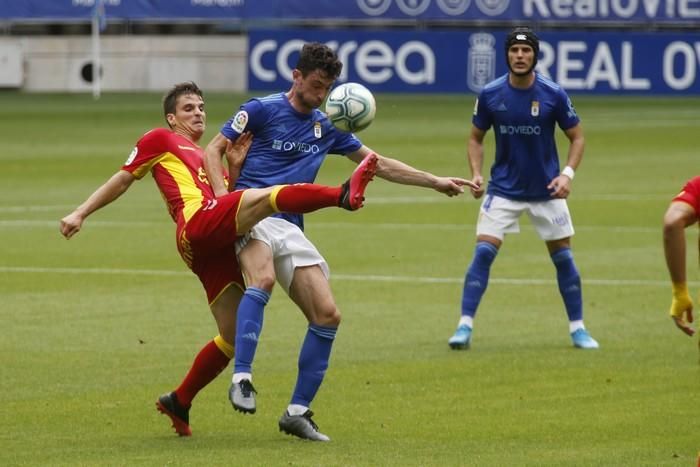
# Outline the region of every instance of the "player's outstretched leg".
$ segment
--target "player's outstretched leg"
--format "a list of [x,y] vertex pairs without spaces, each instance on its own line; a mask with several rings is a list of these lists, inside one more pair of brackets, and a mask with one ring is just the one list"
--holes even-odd
[[272,214],[281,212],[301,214],[308,213],[324,208],[339,207],[353,211],[362,207],[366,187],[373,178],[377,170],[378,156],[372,152],[360,162],[350,177],[344,184],[335,187],[306,183],[283,185],[277,185],[262,189],[247,189],[241,198],[236,216],[237,234],[242,235],[249,230],[262,219]]
[[372,152],[360,162],[346,182],[336,187],[306,183],[283,185],[278,185],[264,189],[246,189],[246,196],[242,198],[237,217],[239,232],[246,232],[261,219],[274,213],[281,212],[303,214],[330,207],[340,207],[353,211],[362,207],[366,187],[373,178],[377,170],[378,156]]
[[367,186],[374,176],[376,172],[378,158],[375,153],[371,153],[363,159],[354,171],[350,178],[343,184],[342,189],[339,206],[352,211],[359,209],[363,205],[364,197],[364,192]]
[[189,424],[189,409],[182,406],[179,402],[174,391],[160,396],[156,402],[156,406],[158,411],[170,417],[174,429],[179,436],[191,436],[192,434]]
[[300,415],[290,415],[287,410],[279,420],[279,430],[288,434],[313,441],[330,441],[330,438],[326,435],[318,431],[318,427],[312,419],[313,413],[310,409]]

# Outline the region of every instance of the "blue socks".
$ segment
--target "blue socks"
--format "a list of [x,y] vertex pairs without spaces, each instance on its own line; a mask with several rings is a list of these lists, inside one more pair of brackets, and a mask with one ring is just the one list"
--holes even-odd
[[242,299],[238,307],[236,327],[235,350],[234,373],[251,373],[252,367],[263,322],[264,308],[268,302],[270,297],[270,293],[262,289],[254,287],[248,287],[245,291]]
[[582,303],[582,295],[580,275],[574,263],[572,253],[570,248],[563,248],[551,254],[551,258],[557,270],[557,277],[559,289],[563,299],[567,313],[569,321],[581,321],[583,316]]
[[309,407],[317,392],[322,382],[326,372],[334,339],[337,331],[336,327],[327,327],[311,324],[310,323],[299,355],[298,366],[298,377],[292,398],[290,404],[295,404]]
[[[327,327],[310,324],[300,352],[298,364],[298,376],[291,403],[303,406],[309,407],[317,392],[324,378],[327,368],[334,339],[337,331],[337,327]],[[250,287],[246,290],[238,308],[236,328],[235,353],[234,373],[252,373],[252,366],[263,322],[264,308],[270,297],[270,293],[262,289]]]
[[473,317],[476,313],[477,308],[487,287],[489,278],[490,268],[498,252],[498,248],[493,244],[486,242],[477,242],[475,249],[474,257],[466,275],[463,288],[462,305],[461,314]]
[[[498,248],[487,242],[477,242],[474,257],[465,277],[462,300],[462,316],[474,317],[479,304],[488,284],[490,268],[498,252]],[[569,321],[579,321],[583,320],[581,280],[573,259],[571,248],[563,248],[551,254],[551,258],[557,270],[557,278],[559,289],[565,305]]]

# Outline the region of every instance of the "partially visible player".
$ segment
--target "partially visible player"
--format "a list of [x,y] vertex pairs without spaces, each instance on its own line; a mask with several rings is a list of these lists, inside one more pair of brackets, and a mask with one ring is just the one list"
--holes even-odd
[[[569,333],[575,348],[594,349],[600,347],[584,327],[581,280],[573,258],[571,240],[574,230],[566,200],[571,190],[571,183],[584,152],[584,135],[579,119],[569,98],[563,88],[535,71],[540,40],[530,28],[520,27],[513,30],[506,38],[505,53],[509,72],[486,85],[476,101],[467,151],[473,182],[479,189],[472,189],[473,197],[480,198],[484,193],[484,178],[482,172],[485,133],[494,128],[496,152],[486,195],[481,207],[477,225],[477,238],[473,259],[465,276],[460,319],[456,331],[447,342],[452,349],[465,349],[470,347],[474,318],[479,304],[488,284],[491,267],[507,234],[519,232],[519,218],[526,213],[546,246],[555,268],[559,287],[569,321]],[[561,172],[555,141],[555,125],[562,129],[570,143],[565,167]]]
[[[229,395],[234,409],[247,413],[256,412],[255,390],[252,384],[252,365],[263,322],[263,313],[276,279],[303,312],[308,322],[307,332],[299,354],[297,382],[291,399],[279,422],[280,430],[305,439],[328,441],[329,437],[319,431],[312,418],[311,404],[324,379],[341,316],[329,283],[329,268],[324,258],[303,233],[303,217],[296,215],[284,215],[269,218],[257,224],[239,245],[239,258],[248,287],[240,307],[236,340],[237,351],[232,384]],[[375,153],[352,134],[338,131],[319,108],[342,70],[342,65],[336,53],[325,44],[308,43],[303,46],[297,63],[292,73],[292,86],[288,91],[248,100],[206,147],[207,173],[217,196],[226,196],[227,189],[221,176],[222,158],[226,146],[249,130],[256,136],[238,178],[237,188],[264,187],[281,183],[309,183],[314,181],[327,154],[340,154],[355,164]],[[459,195],[470,182],[459,177],[441,177],[419,170],[392,158],[377,155],[377,176],[396,183],[430,188],[449,196]]]
[[[156,401],[157,408],[171,418],[175,431],[182,436],[190,436],[189,412],[192,401],[198,392],[218,375],[233,357],[237,309],[245,287],[235,253],[235,243],[238,236],[247,232],[261,219],[276,212],[304,213],[327,207],[342,207],[353,211],[361,207],[365,187],[374,174],[377,159],[372,156],[364,159],[347,182],[338,188],[311,184],[279,185],[269,188],[232,191],[225,196],[215,197],[203,166],[204,151],[197,144],[205,130],[206,117],[202,92],[193,82],[175,85],[164,98],[163,109],[169,129],[159,128],[151,130],[140,139],[123,167],[76,209],[60,221],[60,232],[69,239],[78,232],[89,215],[120,197],[134,182],[150,172],[162,195],[176,227],[177,248],[186,265],[198,276],[204,287],[219,334],[201,349],[184,379],[174,391],[163,395]],[[242,161],[253,138],[247,133],[226,151],[228,160]],[[228,182],[226,172],[221,172],[221,179]]]
[[670,315],[677,327],[688,336],[692,336],[696,332],[691,325],[693,321],[693,302],[688,291],[686,271],[686,242],[685,229],[697,223],[700,216],[700,175],[688,181],[681,192],[673,198],[664,216],[663,223],[663,241],[665,257],[672,285],[672,301],[670,309]]

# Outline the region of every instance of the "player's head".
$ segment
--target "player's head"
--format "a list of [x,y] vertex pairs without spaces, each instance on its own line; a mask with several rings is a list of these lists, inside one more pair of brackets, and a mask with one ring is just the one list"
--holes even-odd
[[199,87],[193,82],[185,82],[174,85],[163,98],[163,108],[165,119],[169,127],[175,131],[185,135],[196,141],[201,137],[205,130],[206,116],[204,109],[203,93]]
[[505,46],[505,52],[507,64],[510,71],[515,75],[522,76],[529,74],[536,67],[539,50],[539,39],[532,29],[528,27],[517,27],[506,37]]
[[303,107],[309,110],[320,106],[341,72],[343,66],[334,50],[322,43],[312,42],[303,46],[293,73],[293,80],[292,97]]
[[314,71],[320,71],[323,76],[334,80],[338,78],[342,70],[342,65],[336,53],[331,48],[324,44],[315,42],[305,44],[302,48],[296,67],[301,73],[305,76]]

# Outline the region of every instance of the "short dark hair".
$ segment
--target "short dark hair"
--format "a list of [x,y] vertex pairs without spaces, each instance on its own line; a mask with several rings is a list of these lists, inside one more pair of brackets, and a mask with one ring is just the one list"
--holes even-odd
[[305,78],[311,72],[317,70],[322,71],[328,78],[337,79],[341,73],[343,65],[340,61],[336,53],[331,48],[324,44],[317,42],[313,42],[303,45],[296,67],[302,74]]
[[167,115],[171,113],[174,114],[176,111],[177,100],[180,96],[190,94],[198,95],[199,97],[203,98],[203,92],[193,81],[187,81],[189,82],[178,83],[169,90],[163,99],[163,107],[164,115],[167,123]]

